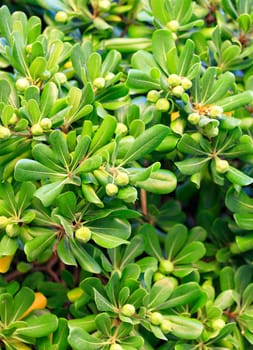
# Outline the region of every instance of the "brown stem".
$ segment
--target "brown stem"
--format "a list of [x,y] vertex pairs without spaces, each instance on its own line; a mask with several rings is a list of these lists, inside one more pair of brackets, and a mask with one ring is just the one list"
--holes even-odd
[[146,191],[143,189],[140,190],[141,203],[141,207],[143,216],[146,217],[148,213],[147,206],[147,200]]

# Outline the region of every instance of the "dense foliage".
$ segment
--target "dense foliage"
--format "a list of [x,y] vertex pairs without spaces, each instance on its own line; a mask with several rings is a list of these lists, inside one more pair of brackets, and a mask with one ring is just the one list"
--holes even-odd
[[248,350],[253,349],[253,181],[253,0],[22,0],[12,1],[4,0],[0,9],[0,307],[0,349],[91,350],[95,349],[114,350]]

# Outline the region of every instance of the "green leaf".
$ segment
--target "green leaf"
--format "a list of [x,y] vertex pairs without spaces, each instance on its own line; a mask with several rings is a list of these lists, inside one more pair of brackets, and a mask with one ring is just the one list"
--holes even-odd
[[223,310],[224,310],[230,307],[234,302],[233,294],[233,290],[229,289],[220,293],[216,298],[214,302],[214,305],[219,308]]
[[65,183],[65,181],[57,181],[44,185],[38,188],[34,194],[35,197],[39,198],[45,207],[47,207],[51,205],[57,197],[62,191],[64,187]]
[[243,186],[247,186],[253,183],[253,178],[245,174],[241,171],[231,166],[230,166],[228,171],[227,171],[225,176],[226,176],[229,181],[236,185]]
[[128,241],[122,239],[111,235],[100,233],[98,233],[92,232],[92,239],[100,246],[106,248],[114,248],[119,246],[123,244],[128,244]]
[[207,154],[201,148],[198,142],[193,139],[192,137],[187,134],[184,134],[180,140],[177,145],[177,147],[179,151],[187,154],[196,155],[202,155]]
[[33,61],[29,68],[30,73],[32,78],[35,80],[40,77],[45,70],[46,70],[47,62],[45,58],[43,57],[36,57]]
[[55,349],[56,350],[67,350],[68,346],[68,343],[67,338],[69,333],[68,324],[67,320],[63,318],[59,318],[58,321],[58,327],[56,331],[53,335],[53,342]]
[[100,267],[94,258],[90,255],[88,253],[81,245],[73,239],[70,239],[70,246],[73,253],[81,268],[92,273],[100,273],[101,269]]
[[219,279],[220,277],[220,282],[221,290],[224,291],[230,289],[234,289],[234,271],[232,267],[230,266],[225,266],[220,272]]
[[7,80],[0,80],[0,102],[6,103],[7,104],[9,100],[10,96],[11,90],[9,83]]
[[41,96],[41,106],[40,104],[41,109],[41,113],[43,117],[47,117],[53,106],[58,97],[58,90],[54,82],[49,82],[47,83],[46,83],[42,91]]
[[240,191],[240,192],[235,191],[233,187],[230,187],[226,194],[225,201],[227,208],[233,212],[240,213],[253,213],[253,201],[244,191]]
[[114,50],[111,50],[106,56],[102,64],[101,70],[101,74],[102,76],[106,76],[106,74],[110,72],[114,72],[117,68],[120,63],[121,59],[121,55],[118,51]]
[[126,248],[123,255],[122,256],[120,264],[120,269],[122,269],[128,264],[134,261],[135,258],[142,254],[142,253],[144,249],[144,242],[143,237],[142,237],[138,235],[132,238],[128,246]]
[[246,105],[253,102],[253,92],[251,91],[245,91],[236,95],[230,96],[218,101],[217,102],[218,105],[223,108],[223,111],[226,112],[233,111],[233,110]]
[[155,59],[158,63],[165,73],[169,74],[169,69],[168,58],[167,54],[175,47],[175,43],[173,39],[172,33],[169,31],[164,29],[160,29],[155,31],[154,32],[152,38],[152,49]]
[[50,135],[49,139],[50,143],[52,146],[53,150],[57,155],[59,160],[63,166],[67,168],[70,162],[70,157],[67,142],[62,132],[58,130],[54,130]]
[[252,230],[253,228],[253,218],[252,214],[245,214],[238,213],[234,214],[234,218],[237,225],[241,228],[245,230]]
[[22,159],[17,162],[15,169],[15,179],[18,181],[25,181],[36,180],[47,179],[51,177],[64,177],[67,175],[65,174],[60,174],[53,170],[43,165],[36,161],[29,159]]
[[243,292],[242,299],[242,308],[245,309],[251,306],[252,306],[253,300],[253,283],[250,283]]
[[87,64],[87,68],[90,81],[93,82],[95,78],[100,77],[101,75],[101,56],[97,52],[93,52],[89,57]]
[[59,208],[61,213],[66,217],[70,219],[73,219],[75,213],[77,201],[76,196],[74,193],[75,192],[68,191],[58,196],[56,203]]
[[172,328],[171,333],[175,336],[181,339],[189,339],[189,340],[193,339],[197,339],[201,334],[203,330],[204,326],[199,320],[193,319],[187,317],[181,316],[176,316],[170,315],[172,316],[166,316],[166,320],[167,318],[172,324]]
[[78,165],[80,161],[82,161],[85,156],[87,152],[91,141],[89,136],[85,135],[80,137],[77,144],[77,145],[74,151],[73,158],[71,163],[71,167],[74,168]]
[[80,328],[76,328],[72,327],[74,328],[70,328],[70,333],[68,339],[69,343],[73,350],[78,350],[83,349],[90,350],[99,349],[103,346],[103,342],[102,340],[90,335],[89,333],[84,330]]
[[157,18],[161,24],[166,25],[167,22],[171,19],[170,14],[169,12],[165,10],[165,5],[164,7],[165,1],[163,0],[150,0],[150,6],[152,10],[152,12],[155,18]]
[[6,325],[8,325],[10,321],[11,314],[13,307],[13,300],[11,294],[7,293],[1,293],[0,296],[0,318],[2,323]]
[[32,199],[35,191],[36,189],[35,185],[31,182],[23,182],[19,191],[16,198],[17,202],[17,206],[19,211],[19,213],[21,213],[29,206]]
[[76,170],[75,173],[87,173],[97,169],[101,166],[103,160],[101,156],[99,155],[95,155],[87,159],[82,162],[81,163]]
[[204,244],[201,242],[192,242],[185,246],[184,246],[182,250],[177,255],[175,259],[175,263],[178,264],[188,264],[197,262],[200,259],[205,255],[206,250]]
[[33,261],[37,259],[42,253],[50,247],[52,247],[53,243],[54,242],[56,237],[56,232],[51,232],[53,233],[43,233],[39,236],[36,237],[31,240],[26,242],[24,249],[28,261]]
[[94,234],[110,235],[112,237],[120,238],[120,239],[124,240],[129,238],[131,231],[131,227],[128,221],[123,219],[117,218],[113,218],[109,217],[111,218],[104,218],[103,221],[99,220],[95,220],[91,222],[90,221],[87,225],[92,232]]
[[99,311],[106,311],[115,313],[113,304],[111,304],[109,300],[108,300],[99,292],[95,289],[94,290],[94,296],[96,305]]
[[11,15],[9,10],[7,6],[2,6],[0,9],[0,31],[3,36],[9,41],[10,41],[10,39],[12,31],[12,27],[13,23]]
[[3,235],[3,236],[0,243],[0,254],[1,258],[3,256],[14,255],[18,248],[18,244],[17,240],[6,235]]
[[112,325],[111,324],[111,320],[108,314],[106,313],[102,313],[98,315],[97,316],[95,320],[96,325],[98,330],[103,334],[108,337],[112,336],[111,335],[111,329]]
[[13,322],[19,319],[32,304],[35,298],[34,293],[32,290],[27,287],[24,287],[20,289],[20,290],[15,296],[13,304],[13,308],[10,319],[10,322]]
[[[195,46],[193,41],[189,39],[186,42],[180,55],[180,58],[178,64],[179,69],[178,74],[181,76],[187,76],[191,63],[193,56]],[[188,2],[189,4],[189,1]]]
[[27,323],[25,327],[23,328],[19,328],[16,330],[16,334],[23,336],[34,337],[36,337],[34,338],[46,336],[52,333],[57,329],[58,323],[58,319],[56,315],[50,314],[45,314],[38,317],[29,319],[25,322]]
[[93,153],[98,150],[103,146],[107,144],[111,139],[115,131],[117,124],[116,119],[113,117],[108,115],[103,121],[102,123],[96,132],[91,142],[89,150],[89,154]]
[[210,157],[194,157],[187,159],[177,162],[175,162],[175,164],[183,175],[192,175],[201,171],[207,164],[207,163],[210,159]]
[[73,253],[70,246],[69,240],[67,237],[63,237],[60,241],[57,246],[57,253],[60,259],[64,264],[69,265],[77,266],[77,263]]
[[176,256],[184,246],[187,240],[187,233],[188,231],[185,225],[179,224],[175,224],[169,231],[166,236],[165,241],[165,248],[167,256],[167,258],[171,261],[173,261]]
[[[233,85],[235,78],[233,74],[229,72],[226,72],[226,73],[221,76],[220,76],[219,80],[216,81],[211,88],[209,92],[208,98],[205,100],[205,104],[210,104],[214,103],[224,97],[225,95],[231,87]],[[218,104],[220,107],[220,102]]]
[[159,260],[163,259],[163,256],[161,248],[159,242],[158,236],[153,226],[149,224],[144,224],[141,229],[140,232],[143,236],[144,237],[145,247],[146,252],[152,256],[153,256]]
[[164,125],[155,125],[144,131],[142,135],[138,136],[130,147],[130,148],[123,158],[123,162],[121,165],[129,162],[135,160],[139,159],[148,154],[152,152],[161,142],[167,134],[168,132],[168,128]]
[[149,73],[143,72],[139,70],[135,69],[131,69],[128,74],[127,80],[126,83],[127,87],[132,91],[138,93],[145,93],[152,89],[156,90],[160,90],[160,80],[155,79],[151,77]]
[[161,304],[167,300],[168,300],[171,295],[174,288],[174,286],[171,282],[166,279],[161,279],[161,280],[155,283],[152,287],[148,295],[144,298],[143,303],[149,310],[155,309],[161,305]]

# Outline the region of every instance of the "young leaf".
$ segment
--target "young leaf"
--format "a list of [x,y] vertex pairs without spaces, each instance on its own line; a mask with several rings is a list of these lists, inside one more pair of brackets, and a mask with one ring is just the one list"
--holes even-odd
[[56,315],[50,314],[45,314],[35,318],[32,318],[26,321],[27,323],[25,327],[23,328],[19,328],[16,330],[16,334],[18,335],[32,337],[41,337],[49,335],[49,334],[54,332],[57,328],[58,324],[58,319]]

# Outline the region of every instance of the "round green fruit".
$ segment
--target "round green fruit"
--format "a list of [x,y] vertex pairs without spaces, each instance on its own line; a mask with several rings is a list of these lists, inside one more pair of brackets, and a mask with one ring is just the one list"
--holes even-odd
[[66,23],[68,19],[68,16],[66,12],[62,11],[58,11],[57,13],[56,11],[55,17],[55,21],[59,23]]
[[161,323],[162,323],[164,319],[162,314],[158,312],[153,312],[150,316],[150,320],[153,325],[161,325]]
[[76,239],[83,243],[84,243],[88,242],[91,238],[92,234],[90,229],[87,227],[83,226],[79,228],[75,231],[75,235]]
[[192,83],[191,80],[187,79],[189,78],[183,77],[181,80],[181,85],[185,91],[186,90],[187,90],[191,88],[192,87]]
[[11,133],[10,129],[6,127],[2,126],[0,126],[0,139],[5,139],[9,137],[10,137]]
[[129,182],[129,178],[127,174],[123,172],[118,172],[118,174],[115,178],[115,181],[117,185],[122,186],[126,186]]
[[212,320],[211,323],[211,327],[215,330],[220,330],[224,328],[226,324],[224,320],[220,318],[218,319]]
[[169,21],[166,25],[166,27],[172,31],[172,32],[176,32],[178,29],[180,25],[178,21],[176,20],[173,20]]
[[38,124],[34,124],[31,128],[31,132],[33,136],[39,136],[43,134],[43,130],[40,124],[36,123]]
[[44,81],[50,79],[51,75],[50,71],[46,70],[42,73],[41,72],[40,79]]
[[153,277],[153,280],[156,282],[165,278],[166,278],[166,276],[160,272],[156,272]]
[[18,91],[23,92],[30,86],[30,84],[27,78],[19,78],[16,82],[15,84]]
[[105,188],[106,192],[107,195],[110,196],[114,196],[118,193],[118,189],[119,190],[117,185],[110,183],[111,184],[107,184]]
[[116,75],[112,72],[108,72],[105,77],[105,80],[112,80],[115,76]]
[[5,228],[7,225],[9,221],[9,219],[5,216],[0,216],[0,229],[3,228]]
[[155,105],[156,110],[163,112],[167,112],[169,110],[170,106],[170,105],[169,101],[165,98],[161,98],[159,99],[158,99]]
[[121,136],[123,136],[127,135],[128,131],[128,127],[123,123],[119,123],[121,122],[117,123],[116,129],[115,132],[116,135],[121,134],[123,135]]
[[215,159],[215,164],[216,170],[217,172],[222,174],[227,172],[228,171],[230,166],[229,165],[228,161],[221,159],[217,157]]
[[121,313],[125,316],[130,317],[134,315],[135,313],[135,309],[134,305],[130,304],[125,304],[121,309]]
[[12,125],[16,124],[18,120],[18,118],[15,112],[14,112],[12,116],[9,120],[9,124]]
[[39,123],[43,130],[50,130],[52,126],[52,122],[51,119],[47,118],[42,118],[40,122],[41,123]]
[[212,117],[221,117],[223,112],[223,108],[219,106],[214,105],[210,107],[209,114]]
[[181,77],[179,75],[175,74],[171,74],[167,79],[168,85],[171,87],[175,87],[180,85],[181,83]]
[[107,0],[100,0],[98,4],[100,12],[101,11],[109,11],[111,7],[111,1]]
[[182,97],[182,96],[185,91],[183,87],[181,86],[177,86],[172,89],[172,93],[174,96],[179,98]]
[[168,274],[172,272],[173,272],[174,268],[174,265],[172,261],[171,263],[171,261],[167,259],[162,259],[164,260],[161,260],[159,265],[159,269],[161,273]]
[[150,102],[155,103],[159,100],[160,96],[160,95],[159,91],[155,90],[150,90],[147,95],[147,100]]
[[99,77],[95,79],[94,78],[93,85],[93,86],[97,88],[97,89],[101,89],[105,87],[105,82],[106,82],[104,78],[103,77]]
[[164,319],[166,320],[163,320],[160,326],[161,329],[163,333],[167,334],[168,333],[172,330],[172,323],[168,320]]
[[194,112],[190,114],[189,115],[187,119],[191,124],[196,125],[199,123],[201,117],[198,113]]
[[133,203],[137,200],[138,196],[138,193],[135,187],[131,186],[126,186],[128,187],[120,188],[117,196],[117,197],[127,203]]
[[66,83],[67,79],[66,75],[65,74],[61,72],[58,72],[54,74],[54,79],[58,84],[62,84]]
[[11,224],[7,224],[6,228],[5,226],[6,234],[10,237],[14,237],[18,236],[19,232],[20,232],[20,228],[18,224],[14,223],[9,223]]
[[110,347],[110,350],[123,350],[122,346],[118,344],[114,343],[116,344],[112,344]]

